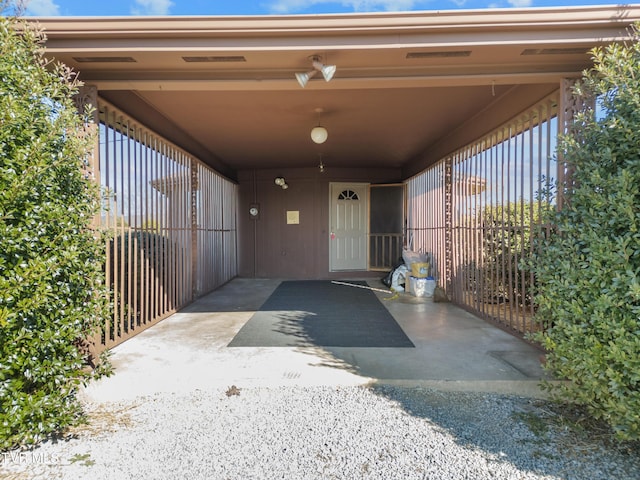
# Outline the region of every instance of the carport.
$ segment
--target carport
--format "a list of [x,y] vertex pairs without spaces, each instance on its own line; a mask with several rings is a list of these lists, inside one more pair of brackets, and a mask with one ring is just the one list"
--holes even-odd
[[295,386],[331,386],[335,387],[378,384],[422,387],[450,391],[498,392],[536,397],[544,396],[538,384],[544,376],[540,363],[541,353],[539,349],[449,303],[433,303],[431,299],[408,296],[387,300],[391,295],[377,292],[379,298],[414,344],[411,348],[300,345],[296,347],[269,347],[267,343],[251,346],[228,346],[280,284],[279,280],[238,277],[194,302],[166,320],[115,348],[111,359],[117,374],[90,384],[82,390],[85,397],[94,401],[120,401],[166,393],[184,394],[199,390],[225,390],[234,384],[237,388]]
[[[504,273],[514,267],[505,259],[494,269],[487,267],[486,226],[477,215],[497,206],[517,205],[533,219],[532,203],[543,186],[540,179],[563,180],[567,168],[553,158],[556,133],[563,132],[580,104],[571,98],[571,84],[590,63],[590,48],[629,38],[628,26],[640,17],[640,6],[255,17],[39,18],[47,33],[46,54],[76,69],[84,83],[77,104],[94,106],[99,139],[88,171],[110,194],[99,222],[114,233],[107,252],[107,280],[114,292],[116,310],[97,344],[112,347],[237,277],[295,279],[377,278],[397,260],[403,246],[433,254],[433,273],[455,303],[520,334],[536,328],[531,319],[530,285],[527,278]],[[318,73],[302,88],[294,74],[311,71],[313,59],[337,68],[330,82]],[[329,138],[317,145],[309,135],[315,126],[325,127]],[[532,223],[521,220],[513,232],[529,230]]]

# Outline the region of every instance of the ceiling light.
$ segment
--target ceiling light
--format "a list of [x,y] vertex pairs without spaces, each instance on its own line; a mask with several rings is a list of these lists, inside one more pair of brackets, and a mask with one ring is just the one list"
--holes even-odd
[[326,128],[321,125],[320,120],[320,116],[324,111],[321,107],[314,109],[318,115],[318,122],[317,126],[313,127],[310,133],[311,138],[314,143],[318,144],[322,144],[327,140],[328,136],[328,132]]
[[315,127],[311,130],[311,138],[313,142],[317,144],[321,144],[325,142],[327,140],[328,136],[328,132],[326,128],[320,125]]
[[321,63],[321,57],[316,55],[311,57],[312,63],[314,70],[304,73],[296,73],[295,76],[299,84],[304,88],[308,82],[317,72],[321,72],[326,82],[329,82],[333,77],[336,71],[336,65],[325,65]]

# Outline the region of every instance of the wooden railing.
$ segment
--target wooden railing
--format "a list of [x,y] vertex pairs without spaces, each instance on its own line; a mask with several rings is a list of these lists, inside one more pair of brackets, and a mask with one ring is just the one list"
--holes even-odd
[[369,234],[369,269],[374,270],[387,271],[394,267],[402,257],[402,253],[404,241],[404,237],[402,234],[390,233],[384,233],[380,234]]

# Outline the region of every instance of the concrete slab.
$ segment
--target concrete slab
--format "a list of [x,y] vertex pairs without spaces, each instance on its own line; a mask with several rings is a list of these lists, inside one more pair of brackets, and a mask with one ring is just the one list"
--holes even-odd
[[[112,350],[112,359],[116,374],[89,385],[81,392],[88,401],[118,401],[161,392],[184,392],[215,388],[292,385],[359,385],[378,383],[429,386],[447,390],[487,391],[535,396],[544,396],[538,385],[544,374],[540,364],[541,352],[534,347],[451,304],[435,303],[429,298],[418,298],[405,294],[390,300],[390,294],[375,292],[417,348],[277,347],[228,347],[229,342],[279,284],[278,280],[236,278],[218,290],[198,300],[188,307]],[[379,282],[369,280],[369,284],[377,288],[384,288]]]

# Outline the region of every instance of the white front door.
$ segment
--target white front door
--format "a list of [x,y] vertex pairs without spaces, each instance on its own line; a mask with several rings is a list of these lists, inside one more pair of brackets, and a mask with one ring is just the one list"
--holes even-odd
[[330,183],[330,190],[330,248],[330,271],[353,270],[366,270],[367,266],[367,206],[368,184],[364,183]]

